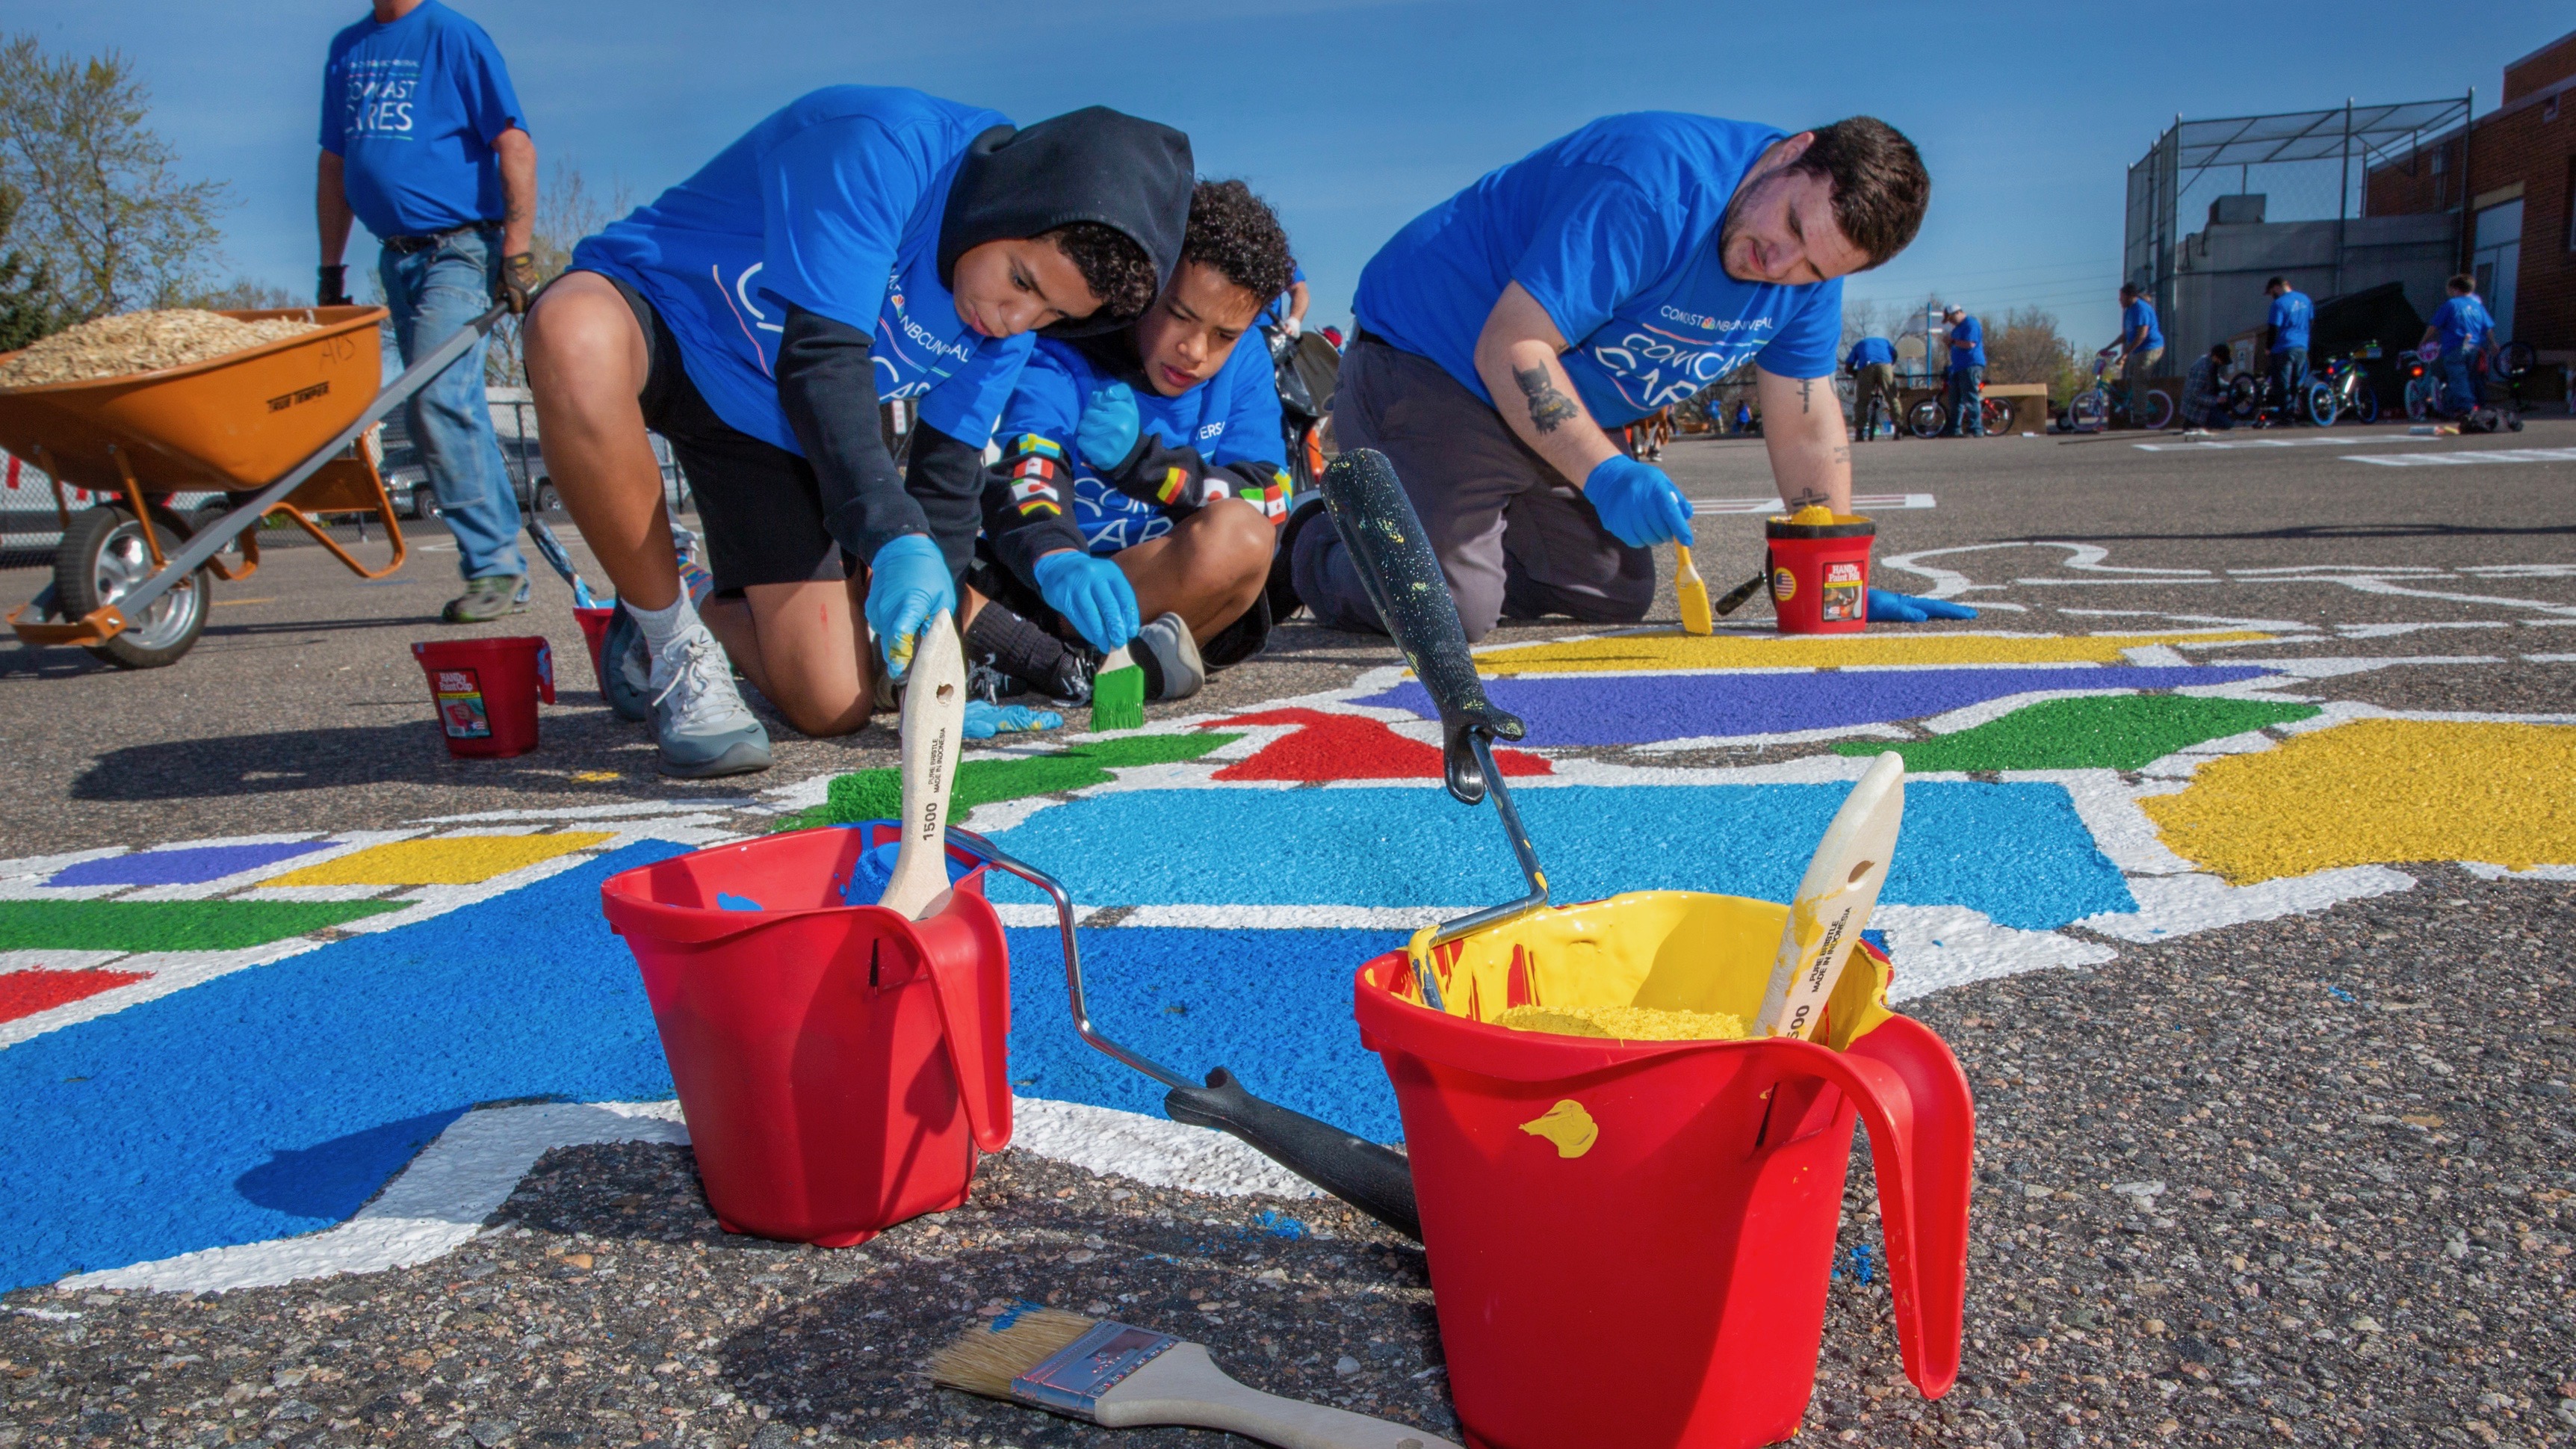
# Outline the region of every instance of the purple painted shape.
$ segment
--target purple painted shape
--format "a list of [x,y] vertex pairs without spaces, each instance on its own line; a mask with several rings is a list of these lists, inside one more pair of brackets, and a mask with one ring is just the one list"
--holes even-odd
[[54,887],[195,885],[313,853],[335,843],[327,838],[312,841],[171,848],[77,863],[53,875],[45,884]]
[[[2247,666],[2167,667],[2113,666],[2085,668],[1982,668],[1903,670],[1832,670],[1791,673],[1720,672],[1634,676],[1529,675],[1486,681],[1486,692],[1496,705],[1521,717],[1530,729],[1525,743],[1537,745],[1629,745],[1699,737],[1772,734],[1912,720],[2015,694],[2034,691],[2159,690],[2230,683],[2264,676],[2271,671]],[[1406,709],[1426,718],[1437,714],[1420,684],[1409,682],[1356,703]]]

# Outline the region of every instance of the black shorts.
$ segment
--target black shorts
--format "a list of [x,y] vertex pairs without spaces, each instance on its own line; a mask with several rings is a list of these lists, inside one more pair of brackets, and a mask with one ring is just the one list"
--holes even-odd
[[807,459],[733,427],[714,412],[687,374],[677,339],[646,298],[621,279],[602,274],[628,302],[649,343],[648,375],[639,399],[646,425],[666,439],[685,473],[700,514],[709,566],[718,592],[737,592],[749,586],[844,580],[855,568],[826,530],[816,474]]

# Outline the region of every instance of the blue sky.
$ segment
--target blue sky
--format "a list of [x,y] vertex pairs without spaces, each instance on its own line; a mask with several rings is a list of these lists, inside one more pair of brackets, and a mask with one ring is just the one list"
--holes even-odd
[[[1204,173],[1244,176],[1279,206],[1317,290],[1316,318],[1340,318],[1365,260],[1403,221],[1480,174],[1601,113],[1678,108],[1796,127],[1861,111],[1881,115],[1917,140],[1935,177],[1935,200],[1919,241],[1894,263],[1846,284],[1851,297],[1904,303],[1937,289],[1989,314],[2023,302],[2053,307],[2080,344],[2107,342],[2114,330],[2123,175],[2177,112],[2196,118],[2478,92],[2481,111],[2494,104],[2503,64],[2576,25],[2563,0],[2498,0],[2464,6],[2240,3],[2187,8],[2179,26],[2131,6],[1358,3],[1354,0],[940,0],[930,5],[762,0],[720,6],[676,0],[458,0],[504,48],[543,156],[575,160],[595,185],[618,181],[648,199],[790,97],[831,82],[899,83],[991,106],[1023,122],[1098,101],[1188,129]],[[235,271],[303,291],[312,281],[311,187],[320,67],[329,35],[364,7],[304,0],[179,4],[150,0],[6,0],[0,30],[35,32],[50,50],[124,49],[154,93],[154,118],[192,173],[229,179],[234,203],[224,220]]]

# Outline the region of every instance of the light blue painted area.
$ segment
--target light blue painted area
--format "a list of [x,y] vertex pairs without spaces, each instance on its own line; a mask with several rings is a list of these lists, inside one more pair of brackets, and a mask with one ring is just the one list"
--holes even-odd
[[[1428,783],[1421,787],[1287,790],[1157,790],[1110,792],[1051,807],[992,837],[1004,850],[1059,877],[1080,905],[1152,904],[1455,907],[1500,902],[1524,890],[1492,809],[1464,807]],[[1523,788],[1515,797],[1559,901],[1580,901],[1638,889],[1686,889],[1787,900],[1848,784]],[[2038,783],[1915,782],[1908,785],[1904,826],[1883,900],[1904,905],[1965,905],[2005,925],[2045,931],[2094,913],[2137,909],[2120,872],[2096,847],[2062,786]],[[1038,893],[1014,880],[996,886],[995,900],[1037,901]]]

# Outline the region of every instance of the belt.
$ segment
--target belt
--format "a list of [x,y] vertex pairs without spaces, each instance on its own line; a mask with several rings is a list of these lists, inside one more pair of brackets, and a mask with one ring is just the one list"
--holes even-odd
[[502,225],[496,221],[478,221],[431,233],[383,238],[381,244],[384,250],[400,255],[407,255],[434,248],[451,238],[489,228],[496,229]]
[[1373,343],[1384,346],[1394,347],[1388,339],[1365,328],[1355,324],[1351,339],[1353,343]]

